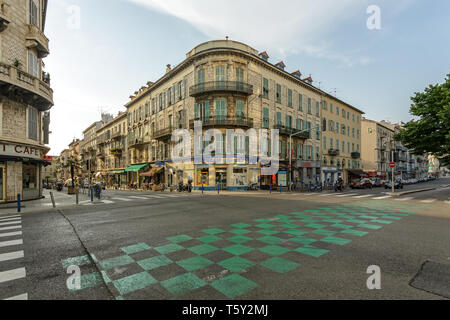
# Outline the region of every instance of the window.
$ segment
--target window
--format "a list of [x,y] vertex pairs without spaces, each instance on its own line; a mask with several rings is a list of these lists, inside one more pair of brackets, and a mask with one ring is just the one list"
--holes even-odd
[[337,133],[341,132],[339,130],[339,122],[336,122],[336,133]]
[[201,84],[205,82],[205,70],[203,69],[199,69],[198,71],[197,78],[198,78],[197,80],[198,84]]
[[343,108],[342,111],[342,117],[345,118],[346,112]]
[[347,142],[347,152],[350,153],[350,144],[351,143]]
[[333,138],[330,138],[330,149],[333,149]]
[[34,76],[34,77],[38,77],[39,72],[38,71],[38,59],[36,55],[33,54],[35,53],[29,52],[28,53],[28,73]]
[[342,151],[345,152],[345,143],[346,142],[342,141]]
[[316,139],[319,140],[320,140],[320,125],[318,124],[316,124]]
[[333,113],[333,104],[330,103],[330,113]]
[[32,24],[38,26],[38,10],[36,5],[33,0],[29,0],[29,24]]
[[355,122],[355,115],[353,112],[352,117],[352,121]]
[[281,112],[277,112],[276,114],[277,120],[277,125],[282,125],[281,114]]
[[308,113],[311,114],[311,98],[308,98]]
[[276,101],[279,103],[281,103],[281,86],[282,85],[278,84],[275,86],[277,87],[276,92]]
[[336,147],[338,151],[340,148],[340,146],[339,139],[336,139]]
[[323,101],[323,108],[326,110],[328,110],[328,102],[327,101]]
[[352,128],[352,137],[355,137],[355,128]]
[[299,94],[299,111],[303,111],[303,98],[302,94]]
[[301,119],[296,119],[296,128],[299,132],[301,129]]
[[323,146],[324,150],[327,149],[327,138],[325,135],[323,138]]
[[269,83],[268,79],[264,78],[263,79],[263,97],[267,99],[269,98]]
[[316,116],[319,116],[320,114],[320,105],[318,101],[316,103]]
[[185,99],[185,92],[186,82],[185,84],[186,80],[184,78],[181,82],[181,86],[180,84],[181,90],[181,99]]
[[286,115],[286,127],[290,129],[291,127],[292,129],[292,116],[288,115]]
[[340,107],[336,106],[336,114],[339,115],[339,108]]
[[357,138],[360,138],[360,131],[361,130],[357,129]]
[[28,137],[29,139],[38,140],[38,110],[33,107],[29,106],[28,109]]
[[219,99],[215,102],[216,104],[216,108],[215,112],[216,118],[218,121],[219,122],[223,120],[224,122],[227,114],[226,105],[226,100],[224,99]]
[[263,111],[263,127],[265,128],[269,128],[269,110],[268,108],[264,108]]
[[292,90],[290,89],[288,89],[288,107],[292,107]]
[[243,119],[245,117],[244,106],[244,101],[240,100],[237,100],[236,103],[236,117],[240,119]]
[[327,122],[326,118],[323,118],[322,123],[322,131],[326,131],[327,129]]
[[216,74],[216,78],[214,79],[218,82],[222,82],[226,81],[225,68],[225,66],[216,66],[215,72]]

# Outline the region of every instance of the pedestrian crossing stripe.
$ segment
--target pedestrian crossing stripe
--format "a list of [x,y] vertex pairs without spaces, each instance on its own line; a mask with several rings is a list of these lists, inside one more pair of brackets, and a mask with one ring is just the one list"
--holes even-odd
[[435,199],[429,199],[420,201],[422,203],[432,203],[438,200]]
[[112,198],[112,200],[116,200],[128,202],[133,201],[130,199],[126,198],[122,198],[114,197],[116,198]]
[[380,200],[385,199],[392,198],[392,196],[383,196],[374,198],[372,199],[376,200]]
[[1,272],[0,273],[0,283],[6,282],[19,279],[26,277],[26,273],[25,268],[19,268],[17,269],[9,270]]
[[26,293],[24,294],[23,294],[12,297],[5,299],[3,300],[28,300],[28,294]]
[[356,196],[352,198],[354,198],[358,199],[362,198],[373,197],[373,195],[364,195],[360,196]]

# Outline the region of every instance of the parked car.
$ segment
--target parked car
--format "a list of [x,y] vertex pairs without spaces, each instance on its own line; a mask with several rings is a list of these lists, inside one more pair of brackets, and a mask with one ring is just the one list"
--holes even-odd
[[384,181],[379,178],[372,178],[370,179],[372,183],[373,188],[374,187],[383,187],[385,183],[384,182]]
[[373,187],[371,180],[367,178],[365,178],[358,181],[353,181],[350,187],[353,189],[363,189],[368,188],[372,189]]
[[[398,179],[394,181],[394,188],[397,189],[403,189],[404,184],[403,183],[401,179]],[[385,186],[385,189],[391,189],[392,187],[392,182],[388,182]]]

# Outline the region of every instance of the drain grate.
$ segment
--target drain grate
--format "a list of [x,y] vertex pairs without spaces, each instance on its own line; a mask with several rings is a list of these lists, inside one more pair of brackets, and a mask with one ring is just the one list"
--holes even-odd
[[418,289],[450,299],[450,265],[446,264],[438,263],[430,261],[426,261],[422,266],[419,272],[415,276],[410,283],[411,286]]

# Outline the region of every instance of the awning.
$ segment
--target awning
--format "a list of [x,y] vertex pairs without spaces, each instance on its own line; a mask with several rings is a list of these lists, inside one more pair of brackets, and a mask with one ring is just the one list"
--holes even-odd
[[114,170],[116,171],[111,171],[108,173],[113,174],[121,174],[125,173],[125,170]]
[[156,174],[160,173],[164,168],[165,167],[156,167],[158,168],[153,168],[150,170],[144,173],[140,174],[141,177],[151,177],[155,175]]
[[365,174],[365,172],[363,170],[359,169],[347,169],[348,172],[353,175],[360,176]]
[[148,165],[149,164],[139,164],[137,165],[133,165],[125,169],[125,172],[138,172]]

